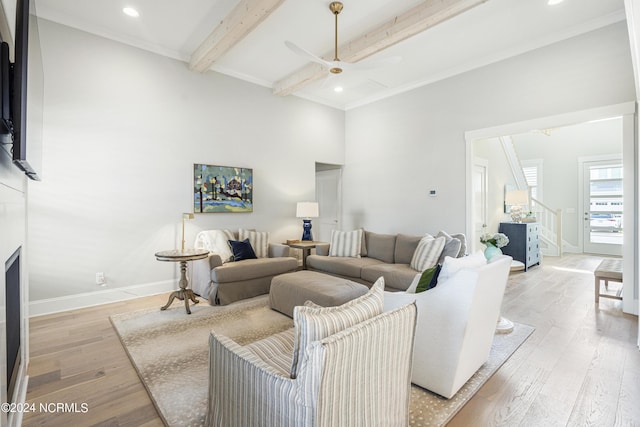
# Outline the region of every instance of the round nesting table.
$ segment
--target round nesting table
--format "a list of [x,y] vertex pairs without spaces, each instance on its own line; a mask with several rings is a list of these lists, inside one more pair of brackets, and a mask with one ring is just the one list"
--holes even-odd
[[199,302],[193,292],[188,286],[188,279],[186,274],[187,268],[187,261],[197,260],[206,258],[209,254],[208,250],[202,249],[196,249],[191,248],[187,249],[179,249],[162,251],[155,253],[156,259],[160,261],[176,262],[180,262],[180,269],[181,273],[179,283],[179,290],[172,292],[166,305],[160,308],[165,311],[171,305],[176,297],[180,300],[184,300],[187,314],[191,314],[189,306],[189,299],[195,304]]

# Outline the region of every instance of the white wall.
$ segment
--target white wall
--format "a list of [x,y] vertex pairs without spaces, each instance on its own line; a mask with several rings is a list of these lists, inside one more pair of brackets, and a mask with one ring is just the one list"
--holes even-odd
[[254,168],[254,212],[246,214],[197,214],[196,219],[187,223],[186,240],[191,243],[201,229],[250,227],[271,232],[271,241],[280,242],[300,235],[300,223],[295,217],[295,202],[314,199],[315,162],[343,164],[344,160],[344,112],[292,97],[275,97],[268,89],[215,73],[198,74],[189,71],[185,64],[47,21],[39,20],[45,75],[43,181],[34,185],[29,195],[31,263],[31,301],[103,290],[95,282],[95,272],[104,272],[109,288],[172,282],[178,277],[176,264],[155,261],[154,252],[179,247],[181,212],[192,212],[192,167],[196,163]]
[[[624,23],[618,23],[593,32],[552,45],[381,101],[347,112],[346,151],[346,165],[344,169],[344,228],[360,226],[379,232],[435,233],[439,230],[462,231],[465,227],[465,132],[545,116],[635,100],[634,86],[627,31]],[[427,195],[430,189],[436,189],[439,195],[434,198]]]

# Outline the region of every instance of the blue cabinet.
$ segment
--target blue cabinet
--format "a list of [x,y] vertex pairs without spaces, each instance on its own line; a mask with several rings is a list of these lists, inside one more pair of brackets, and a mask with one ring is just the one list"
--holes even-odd
[[509,238],[509,243],[501,249],[503,253],[510,256],[515,260],[522,262],[525,266],[525,271],[531,266],[540,264],[541,258],[539,232],[539,223],[516,223],[504,222],[500,224],[499,231],[504,234]]

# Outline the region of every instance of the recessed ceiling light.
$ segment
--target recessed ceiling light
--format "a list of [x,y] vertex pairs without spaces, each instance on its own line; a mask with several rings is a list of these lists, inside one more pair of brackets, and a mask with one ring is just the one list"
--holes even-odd
[[334,89],[335,92],[339,93],[343,91],[343,87],[340,86],[336,86]]
[[563,0],[548,0],[548,5],[555,5],[559,4],[563,2]]
[[131,17],[139,17],[139,12],[134,8],[130,7],[126,7],[122,9],[123,13]]

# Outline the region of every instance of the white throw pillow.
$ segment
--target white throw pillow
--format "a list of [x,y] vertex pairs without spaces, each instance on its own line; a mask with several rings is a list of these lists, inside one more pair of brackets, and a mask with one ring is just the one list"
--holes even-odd
[[410,265],[414,270],[421,272],[436,265],[444,248],[446,241],[445,237],[435,237],[428,235],[421,239],[413,255]]
[[458,258],[445,257],[439,277],[439,282],[444,281],[450,278],[462,268],[476,268],[485,265],[487,262],[485,257],[482,251],[478,251],[470,255]]
[[242,241],[248,238],[251,245],[258,259],[259,258],[268,258],[268,249],[269,233],[250,230],[240,229],[239,232],[239,240]]
[[329,256],[336,257],[349,257],[360,258],[361,251],[363,230],[359,228],[358,230],[348,231],[349,232],[332,230],[331,235],[330,249]]
[[206,230],[198,233],[194,245],[195,248],[206,249],[212,254],[219,255],[223,263],[230,262],[233,258],[233,253],[229,244],[228,241],[235,239],[230,230]]
[[295,306],[293,315],[294,323],[294,344],[291,371],[291,378],[296,378],[306,349],[309,344],[334,334],[340,331],[381,314],[383,310],[384,278],[380,277],[366,294],[339,306],[334,307],[300,306]]

